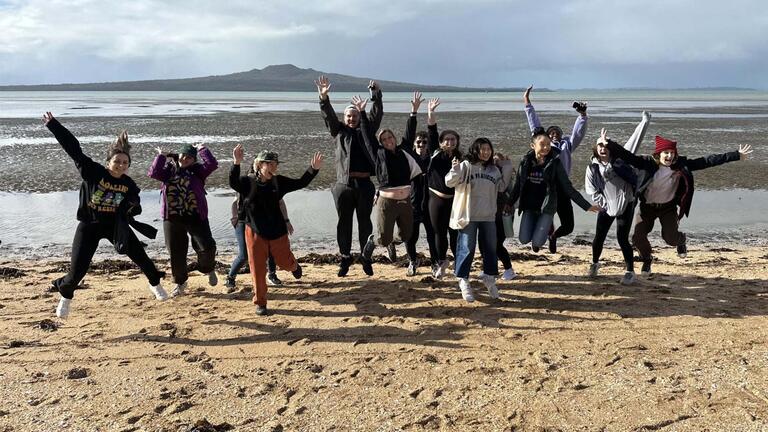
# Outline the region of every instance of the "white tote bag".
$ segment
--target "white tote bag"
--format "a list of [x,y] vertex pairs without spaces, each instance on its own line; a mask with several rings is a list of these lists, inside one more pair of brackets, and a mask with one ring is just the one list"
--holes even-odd
[[449,227],[453,229],[460,230],[466,227],[470,221],[470,216],[469,212],[470,208],[470,201],[471,185],[469,181],[471,169],[471,164],[467,161],[463,161],[462,164],[466,164],[466,170],[461,182],[455,186],[454,191],[455,191],[453,201],[449,223]]

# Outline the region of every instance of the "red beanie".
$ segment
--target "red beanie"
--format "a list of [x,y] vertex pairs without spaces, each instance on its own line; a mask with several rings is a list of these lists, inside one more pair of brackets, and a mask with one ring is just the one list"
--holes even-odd
[[673,150],[677,154],[677,142],[663,138],[663,137],[656,135],[655,138],[655,147],[654,154],[658,154],[666,150]]

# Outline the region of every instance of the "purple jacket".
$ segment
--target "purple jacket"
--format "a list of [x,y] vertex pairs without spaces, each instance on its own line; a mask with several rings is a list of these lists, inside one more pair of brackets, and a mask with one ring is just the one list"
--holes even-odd
[[[580,144],[585,136],[587,123],[587,116],[578,115],[575,122],[571,136],[562,136],[560,141],[553,141],[551,144],[560,150],[560,158],[567,174],[570,176],[572,163],[572,153]],[[535,110],[532,104],[525,104],[525,111],[531,132],[537,127],[541,127],[541,123]]]
[[[198,208],[198,212],[201,220],[206,220],[208,216],[208,211],[205,188],[205,179],[214,171],[218,168],[218,162],[208,148],[203,147],[198,150],[198,161],[188,168],[193,174],[190,183],[190,188],[196,197]],[[148,176],[164,183],[161,188],[161,215],[165,221],[167,219],[166,208],[167,204],[166,191],[167,184],[178,168],[172,160],[168,160],[165,155],[157,155],[154,160],[148,171]]]

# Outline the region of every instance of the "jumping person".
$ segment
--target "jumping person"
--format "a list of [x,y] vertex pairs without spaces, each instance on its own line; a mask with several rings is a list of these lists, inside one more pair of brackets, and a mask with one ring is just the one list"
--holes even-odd
[[[587,114],[587,104],[583,102],[574,102],[573,107],[578,114],[570,136],[564,136],[562,129],[558,126],[550,126],[545,130],[551,141],[551,145],[559,150],[559,156],[562,161],[562,165],[567,176],[571,175],[572,159],[572,153],[578,148],[586,133],[588,119]],[[574,218],[573,207],[570,199],[565,198],[568,194],[561,189],[557,195],[562,198],[557,203],[557,213],[561,225],[554,231],[554,224],[550,229],[549,250],[552,254],[557,252],[557,239],[571,233],[574,228]],[[524,107],[531,134],[537,128],[542,127],[537,114],[530,100],[530,93],[534,86],[529,86],[526,90],[523,97],[525,106]]]
[[77,214],[78,224],[72,246],[70,271],[64,276],[52,282],[61,295],[55,314],[61,318],[66,318],[69,314],[74,291],[87,272],[100,240],[105,238],[115,245],[119,253],[125,253],[138,266],[149,281],[149,289],[158,300],[164,300],[168,297],[160,282],[164,274],[158,270],[146,253],[142,245],[128,224],[144,233],[150,230],[152,239],[157,230],[134,221],[133,217],[141,213],[139,187],[127,174],[131,161],[127,132],[123,131],[107,150],[106,167],[95,162],[83,153],[79,142],[72,133],[59,123],[49,111],[43,115],[43,122],[54,135],[61,146],[73,161],[83,180],[80,189],[80,198]]
[[731,162],[747,159],[752,150],[750,145],[740,145],[737,151],[691,159],[678,155],[677,142],[657,135],[655,139],[655,149],[652,156],[638,156],[609,140],[607,147],[610,154],[645,172],[645,176],[638,189],[638,194],[640,201],[640,209],[635,221],[632,239],[634,246],[638,250],[643,263],[641,272],[645,276],[651,275],[652,248],[648,240],[648,234],[653,228],[656,218],[661,222],[663,240],[670,246],[676,246],[678,255],[684,259],[687,255],[686,235],[679,231],[679,220],[689,215],[694,191],[694,183],[693,172]]
[[[530,145],[531,149],[522,159],[516,174],[516,179],[512,188],[507,191],[507,204],[513,206],[517,203],[518,213],[522,213],[519,229],[519,239],[522,244],[526,244],[530,242],[532,251],[537,252],[546,241],[559,200],[571,199],[585,211],[599,212],[600,207],[589,203],[578,191],[574,189],[565,171],[562,161],[558,156],[559,151],[551,146],[551,140],[543,128],[538,128],[533,131]],[[560,197],[561,191],[566,195]]]
[[[336,141],[336,182],[331,189],[338,217],[337,228],[337,241],[341,257],[338,276],[346,276],[352,263],[351,249],[352,241],[352,216],[356,213],[358,225],[359,242],[361,253],[373,229],[371,219],[375,191],[375,187],[370,178],[374,170],[374,163],[369,152],[365,148],[359,125],[360,113],[354,105],[347,106],[344,111],[343,122],[339,120],[330,102],[329,95],[331,84],[326,77],[322,76],[315,82],[319,95],[321,112],[327,128]],[[369,116],[372,130],[378,130],[383,116],[382,94],[379,86],[373,79],[369,84],[370,95],[373,105]],[[369,275],[373,274],[372,262],[362,258],[363,271]]]
[[[466,302],[474,302],[474,295],[469,280],[469,274],[478,238],[483,262],[483,281],[491,298],[498,299],[498,291],[495,280],[498,275],[498,260],[496,252],[496,216],[498,193],[505,190],[512,174],[512,163],[508,161],[500,161],[501,169],[494,162],[492,142],[486,138],[477,138],[470,147],[465,160],[461,162],[456,158],[452,160],[452,167],[445,177],[446,186],[455,188],[460,184],[466,184],[470,186],[468,200],[468,218],[465,225],[458,232],[455,271],[462,297]],[[452,227],[458,228],[455,214],[451,214]]]
[[[503,218],[505,212],[512,213],[514,210],[506,205],[506,199],[503,188],[497,195],[497,208],[495,221],[496,229],[496,253],[497,257],[502,263],[504,270],[501,278],[504,280],[514,280],[517,276],[511,263],[511,257],[504,244],[507,237],[505,232]],[[501,170],[508,158],[500,153],[494,152],[494,162]],[[486,275],[482,272],[478,275],[481,279]]]
[[456,253],[457,231],[449,227],[454,194],[454,188],[446,185],[445,178],[452,167],[454,159],[459,160],[463,157],[459,149],[460,137],[456,131],[448,129],[444,130],[438,134],[436,110],[439,103],[433,106],[429,106],[428,119],[428,146],[435,149],[431,156],[426,175],[428,193],[426,195],[429,218],[435,233],[435,244],[437,265],[433,274],[436,279],[442,279],[449,265],[447,258],[447,251],[450,246],[455,259]]
[[253,161],[254,176],[240,176],[240,167],[244,154],[242,145],[237,145],[233,151],[234,164],[229,175],[230,186],[239,193],[242,200],[245,219],[245,238],[248,251],[249,266],[254,286],[254,294],[253,301],[256,306],[256,315],[268,315],[266,294],[267,290],[265,261],[270,253],[274,258],[277,266],[284,270],[291,271],[294,277],[298,279],[302,277],[302,269],[290,249],[287,224],[279,206],[279,202],[285,194],[306,187],[317,174],[322,164],[323,157],[319,152],[314,154],[310,166],[299,179],[293,179],[277,174],[279,166],[278,154],[270,151],[261,151]]
[[392,130],[384,128],[377,132],[372,128],[365,112],[366,101],[357,96],[352,97],[352,102],[361,114],[361,130],[366,147],[375,163],[375,169],[379,186],[376,196],[377,220],[377,233],[370,235],[363,249],[362,257],[369,263],[376,245],[387,247],[394,242],[393,235],[395,223],[398,228],[398,241],[403,242],[410,240],[413,226],[413,209],[410,202],[411,190],[411,181],[423,172],[411,153],[417,125],[416,114],[423,100],[419,91],[413,93],[411,103],[412,109],[406,125],[406,131],[399,146]]
[[172,273],[175,285],[171,296],[183,295],[187,287],[188,274],[187,255],[190,239],[197,256],[198,271],[208,275],[208,283],[212,286],[217,285],[218,279],[215,269],[216,243],[211,232],[208,216],[208,208],[205,189],[205,181],[210,174],[218,168],[218,162],[208,148],[203,145],[194,146],[187,144],[181,147],[178,154],[164,154],[161,148],[157,148],[158,153],[147,173],[149,177],[162,182],[160,212],[163,219],[165,242],[169,252]]
[[[601,135],[593,149],[593,157],[586,169],[585,178],[585,190],[601,208],[596,220],[595,236],[592,242],[592,262],[587,276],[596,277],[600,266],[599,261],[608,232],[615,219],[617,222],[616,235],[626,266],[626,271],[620,282],[625,285],[635,283],[634,260],[632,246],[629,241],[629,237],[635,206],[635,191],[638,185],[638,176],[636,170],[623,160],[618,158],[608,150],[608,141],[606,129],[601,129]],[[642,119],[629,139],[624,145],[625,149],[634,154],[642,141],[650,121],[650,114],[643,112]]]

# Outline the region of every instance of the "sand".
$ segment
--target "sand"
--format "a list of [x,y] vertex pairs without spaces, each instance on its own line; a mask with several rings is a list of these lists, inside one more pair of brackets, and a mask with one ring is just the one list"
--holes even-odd
[[[368,279],[356,265],[347,278],[337,278],[334,264],[305,265],[305,276],[298,282],[282,271],[285,287],[269,288],[269,306],[274,316],[257,317],[247,291],[226,295],[195,272],[187,295],[159,303],[150,296],[145,279],[135,270],[90,272],[76,294],[70,319],[60,320],[53,314],[59,295],[48,291],[49,281],[64,271],[60,263],[0,262],[0,431],[99,430],[103,431],[256,430],[274,431],[421,430],[534,431],[759,431],[768,429],[768,282],[768,256],[763,248],[691,247],[688,259],[679,259],[670,247],[658,253],[654,276],[627,287],[617,283],[622,273],[620,253],[609,244],[599,278],[586,278],[590,249],[584,246],[561,246],[561,254],[532,254],[515,249],[517,280],[500,282],[501,300],[490,300],[476,279],[477,302],[468,305],[460,297],[453,276],[434,283],[423,266],[418,277],[405,277],[405,268],[377,262],[375,276]],[[249,285],[250,278],[240,275],[239,286]]]

